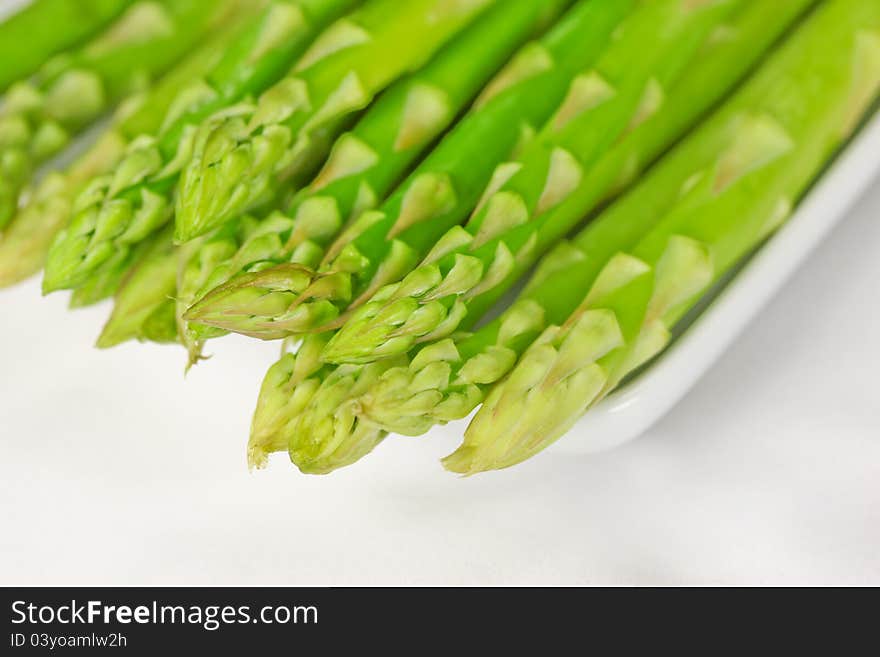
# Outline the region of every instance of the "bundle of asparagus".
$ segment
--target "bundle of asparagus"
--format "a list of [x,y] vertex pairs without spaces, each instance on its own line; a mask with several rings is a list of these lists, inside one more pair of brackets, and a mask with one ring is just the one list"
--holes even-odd
[[[574,274],[587,291],[577,308],[562,324],[551,323],[504,382],[495,388],[465,434],[465,444],[444,462],[452,470],[464,473],[507,467],[527,459],[559,438],[590,406],[616,388],[625,376],[657,356],[669,342],[671,329],[712,286],[789,218],[806,188],[850,136],[880,90],[880,5],[850,0],[829,3],[793,37],[734,99],[666,160],[631,197],[590,226],[575,243],[566,277]],[[540,285],[559,285],[559,275],[551,273]]]
[[[71,10],[64,0],[38,0],[0,25],[0,91],[15,80],[0,105],[0,258],[0,286],[24,279],[45,264],[44,290],[72,289],[72,306],[90,305],[113,295],[114,307],[97,345],[106,348],[130,340],[183,344],[194,365],[206,340],[231,332],[266,340],[284,339],[286,354],[269,370],[261,389],[248,446],[249,465],[262,468],[273,452],[286,452],[303,473],[327,473],[359,461],[392,433],[416,436],[477,411],[460,448],[443,462],[450,471],[469,475],[519,464],[559,439],[590,408],[663,352],[676,325],[733,269],[787,220],[804,194],[873,107],[880,93],[880,5],[873,0],[418,0],[223,0],[92,0],[85,16],[27,46],[21,36],[30,24]],[[70,167],[30,184],[35,169],[110,108],[122,103],[110,125]],[[10,67],[2,64],[5,51],[22,54]]]
[[[367,330],[361,319],[372,310],[370,303],[354,315],[321,351],[320,361],[335,361],[334,344],[351,336],[376,346],[362,351],[358,358],[336,369],[321,368],[303,384],[318,389],[306,411],[299,407],[302,395],[290,396],[298,402],[270,421],[258,410],[255,419],[250,451],[253,463],[261,462],[267,449],[289,449],[300,469],[323,471],[341,466],[329,445],[376,444],[386,428],[398,433],[422,433],[436,422],[465,418],[482,399],[474,386],[465,385],[459,376],[451,377],[446,385],[453,390],[426,389],[421,367],[437,355],[428,347],[409,369],[403,356],[416,342],[408,333],[417,325],[430,325],[423,343],[439,343],[449,361],[448,342],[441,340],[468,318],[469,308],[451,316],[441,311],[438,319],[421,309],[393,308],[405,322],[395,322],[390,312],[380,321],[368,317],[381,333],[378,337]],[[769,11],[756,5],[744,6],[730,17],[725,31],[736,35],[709,44],[662,107],[623,137],[595,166],[596,174],[587,176],[573,191],[572,199],[559,205],[555,216],[583,216],[625,176],[632,177],[633,162],[648,161],[686,129],[690,122],[734,85],[765,50],[810,3],[792,2],[776,5]],[[499,327],[497,323],[464,345],[475,350],[465,360],[456,359],[460,367],[470,361],[465,377],[480,363],[502,373],[517,357],[498,347]],[[443,294],[417,280],[435,276],[434,257],[428,256],[429,264],[416,270],[402,284],[385,289],[395,293],[411,283],[420,296],[433,302],[445,299]],[[467,284],[486,294],[504,281],[489,266],[484,277]],[[287,396],[290,386],[304,383],[285,383],[280,390],[266,384],[262,396]],[[382,383],[370,386],[370,403],[360,398],[365,379],[375,378],[382,373]],[[515,326],[531,316],[517,306],[511,315]],[[631,20],[654,19],[656,6],[635,14]],[[481,353],[487,346],[502,362],[489,363],[489,356]],[[402,373],[417,381],[411,386],[402,384]],[[452,230],[450,242],[465,231],[460,228]],[[284,406],[277,401],[264,404],[272,409]],[[294,358],[288,355],[277,367],[282,368]],[[280,433],[276,427],[279,421],[289,428]],[[472,242],[465,232],[464,245]],[[351,408],[361,409],[357,415],[350,412]],[[357,365],[375,361],[371,367]],[[706,80],[724,81],[707,85]],[[582,137],[582,130],[570,134]],[[476,380],[489,376],[482,372]],[[449,297],[459,296],[450,290]],[[389,414],[397,417],[389,422]]]
[[[374,430],[420,436],[434,425],[465,418],[481,403],[489,386],[501,380],[526,348],[543,330],[547,317],[557,317],[566,307],[566,291],[581,291],[577,279],[568,278],[568,251],[561,246],[540,265],[535,281],[556,266],[564,273],[538,295],[525,294],[500,317],[474,333],[462,333],[453,339],[441,334],[429,339],[410,356],[399,345],[412,346],[415,341],[405,336],[406,326],[360,359],[375,364],[367,369],[352,363],[338,368],[355,392],[343,394],[344,403],[325,403],[317,396],[314,405],[327,407],[315,416],[332,415],[338,406],[356,406],[359,418]],[[724,93],[725,86],[706,84],[707,80],[725,80],[729,89],[743,76],[768,47],[810,3],[794,2],[776,4],[771,10],[752,4],[731,19],[729,28],[733,36],[710,46],[674,94],[669,97],[662,109],[603,156],[594,183],[589,179],[572,197],[587,213],[622,172],[629,175],[628,164],[660,150],[680,129],[682,116],[696,116]],[[292,432],[288,439],[299,453],[306,444],[319,451],[331,438],[312,429]],[[334,342],[353,334],[359,314],[323,348],[320,358],[326,362]],[[260,453],[262,417],[257,413],[251,452]],[[479,297],[469,299],[462,322],[475,323],[483,314],[471,311],[470,304],[478,305]],[[620,230],[624,223],[613,219],[597,221],[588,231],[604,224]],[[381,379],[364,393],[361,377],[375,378],[381,371]],[[341,396],[343,384],[331,378],[331,383],[321,383]],[[379,358],[378,351],[397,352],[398,358]],[[345,440],[354,440],[365,431],[359,427]],[[262,395],[276,395],[280,392],[267,385]],[[315,423],[308,413],[302,415],[301,422]],[[359,325],[361,340],[372,339]],[[610,237],[598,242],[614,249]],[[400,315],[411,321],[412,315],[404,312]],[[378,325],[389,332],[395,326]],[[640,208],[632,213],[642,217]]]

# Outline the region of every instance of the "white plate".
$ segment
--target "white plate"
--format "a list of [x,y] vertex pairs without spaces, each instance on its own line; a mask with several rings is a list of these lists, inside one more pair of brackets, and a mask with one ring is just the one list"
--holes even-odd
[[558,442],[554,449],[569,453],[594,453],[614,448],[639,437],[678,403],[722,355],[836,225],[846,216],[880,171],[880,113],[878,113],[836,161],[806,197],[790,221],[756,255],[707,309],[655,363],[637,378],[591,410],[575,427],[567,439]]

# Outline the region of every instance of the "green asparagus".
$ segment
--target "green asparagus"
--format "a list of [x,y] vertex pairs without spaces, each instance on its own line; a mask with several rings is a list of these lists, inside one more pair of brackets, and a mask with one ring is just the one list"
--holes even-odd
[[[607,249],[602,239],[609,234],[637,233],[646,220],[633,209],[652,214],[652,206],[610,212],[615,224],[606,221],[585,239],[582,264],[575,268],[582,281],[594,281],[578,309],[562,324],[548,327],[505,381],[494,389],[467,431],[464,444],[443,462],[449,470],[465,474],[509,467],[529,458],[556,441],[595,403],[615,388],[625,376],[660,353],[669,343],[671,328],[721,277],[786,221],[803,193],[855,128],[880,91],[880,4],[853,0],[829,0],[772,59],[753,81],[710,122],[666,160],[645,187],[680,190],[678,197],[647,234],[631,249]],[[543,283],[550,286],[573,273],[570,268]],[[666,187],[673,180],[680,182],[678,187]]]
[[113,174],[96,180],[85,197],[79,200],[77,212],[68,229],[59,235],[52,247],[44,282],[45,291],[77,287],[108,262],[124,258],[127,250],[169,221],[173,207],[173,196],[181,168],[190,157],[198,125],[209,116],[254,94],[260,93],[284,74],[292,62],[305,51],[318,31],[355,4],[357,0],[276,0],[251,4],[251,23],[233,40],[227,44],[223,57],[209,73],[182,92],[157,130],[145,134],[130,146],[125,158]]
[[375,96],[402,75],[421,66],[437,50],[495,0],[410,0],[404,4],[396,0],[368,0],[360,10],[341,20],[324,32],[300,61],[295,72],[264,94],[256,105],[234,108],[206,127],[196,140],[193,155],[182,175],[176,213],[176,241],[184,242],[206,233],[246,211],[273,189],[313,149],[313,139],[318,133],[339,134],[346,118],[368,106]]
[[123,282],[141,256],[143,249],[148,248],[150,244],[149,240],[145,240],[126,254],[124,258],[110,266],[104,268],[90,278],[81,286],[72,291],[69,304],[70,309],[79,309],[89,307],[111,298],[117,293]]
[[146,324],[152,326],[155,336],[155,317],[167,319],[167,305],[172,302],[171,335],[176,335],[172,297],[176,288],[177,266],[177,251],[172,240],[172,231],[169,227],[150,238],[150,242],[125,279],[115,297],[113,311],[98,340],[97,346],[103,349],[113,347],[133,339],[150,339],[144,328]]
[[[681,0],[665,0],[647,4],[624,25],[623,36],[615,42],[597,65],[576,78],[569,97],[538,138],[518,160],[500,165],[495,177],[496,182],[465,226],[455,226],[444,235],[431,233],[432,242],[440,238],[423,262],[401,282],[393,281],[355,311],[325,349],[324,359],[332,363],[362,363],[404,354],[420,343],[444,339],[481,314],[470,309],[486,297],[498,298],[553,244],[576,226],[609,189],[594,189],[592,173],[610,148],[629,149],[632,157],[627,164],[649,160],[681,135],[690,125],[680,120],[678,106],[673,119],[664,110],[675,102],[676,83],[688,77],[691,62],[702,63],[708,37],[728,28],[732,10],[743,4],[735,2],[694,3]],[[689,102],[683,113],[692,118],[722,95],[723,83],[709,87],[719,94],[704,93],[700,103]],[[638,131],[651,117],[655,119],[650,126]],[[619,170],[618,180],[631,171]],[[649,131],[650,139],[639,139]]]
[[[542,277],[554,266],[568,271],[545,286],[532,285],[508,311],[473,334],[466,334],[429,343],[412,356],[394,358],[371,364],[364,375],[372,384],[363,386],[357,368],[348,364],[339,368],[346,376],[334,376],[329,368],[320,372],[321,377],[336,381],[325,395],[322,385],[310,380],[312,409],[296,411],[307,418],[301,424],[327,427],[323,434],[299,432],[299,440],[316,443],[332,441],[354,450],[358,441],[374,446],[386,432],[420,436],[435,425],[466,417],[481,403],[488,388],[506,375],[526,348],[538,337],[548,322],[563,321],[582,300],[584,288],[580,278],[569,275],[578,260],[562,257],[573,249],[561,249],[547,258],[535,279]],[[623,164],[643,155],[654,139],[662,143],[676,124],[675,116],[692,120],[738,82],[812,2],[793,2],[765,5],[752,4],[739,13],[725,31],[729,36],[711,45],[670,96],[663,109],[634,132],[600,162],[598,180],[617,180]],[[665,180],[658,190],[678,189],[676,181]],[[615,227],[620,223],[611,218],[598,223]],[[343,393],[346,385],[352,390],[366,390],[365,394]],[[666,205],[673,203],[674,196],[667,196]],[[629,243],[617,241],[621,249]],[[653,207],[660,208],[656,198]]]
[[[55,235],[69,222],[76,198],[92,180],[105,176],[120,162],[130,144],[140,135],[157,131],[169,109],[181,92],[215,66],[228,42],[240,27],[235,21],[223,27],[207,42],[144,93],[137,93],[121,105],[111,125],[89,150],[66,170],[50,172],[36,187],[0,238],[0,288],[28,278],[42,268]],[[74,295],[82,298],[73,305],[85,305],[105,295],[94,290]],[[97,281],[88,281],[94,289]]]
[[298,420],[322,381],[332,371],[320,359],[320,354],[326,344],[327,334],[316,334],[305,337],[295,351],[288,352],[270,369],[264,379],[253,418],[247,452],[249,468],[264,468],[268,463],[268,457],[273,453],[287,451]]
[[37,166],[66,147],[71,138],[134,90],[145,87],[150,80],[164,72],[231,13],[239,0],[142,0],[134,4],[102,33],[77,51],[60,55],[47,63],[34,79],[16,83],[10,88],[0,109],[0,227],[4,226],[15,214],[20,194],[31,178]]
[[180,257],[177,284],[175,315],[179,340],[188,351],[188,367],[195,365],[203,358],[202,353],[205,342],[209,339],[223,336],[224,332],[214,328],[188,322],[183,318],[186,311],[216,273],[221,264],[234,257],[240,245],[252,243],[257,239],[257,235],[272,225],[273,221],[272,217],[262,222],[251,216],[246,216],[234,221],[229,222],[209,235],[189,242],[180,247]]
[[386,283],[398,280],[415,265],[414,253],[430,244],[431,236],[461,222],[477,203],[498,164],[513,156],[561,104],[572,80],[583,69],[593,65],[634,3],[611,0],[586,0],[578,4],[544,39],[525,48],[486,90],[473,109],[377,211],[365,212],[328,252],[324,264],[318,272],[293,263],[241,276],[209,293],[187,313],[190,320],[264,339],[272,339],[319,330],[337,321],[341,310],[355,297],[366,297]]
[[97,141],[84,156],[80,158],[64,172],[52,172],[41,181],[25,204],[0,236],[0,289],[15,284],[37,273],[44,265],[49,246],[54,235],[66,222],[70,215],[74,196],[89,179],[104,172],[120,159],[125,148],[125,140],[119,132],[111,130]]
[[[642,186],[581,232],[571,243],[564,242],[551,252],[540,265],[529,286],[503,315],[472,333],[428,343],[408,358],[403,367],[393,368],[357,403],[362,417],[390,432],[414,436],[423,434],[435,425],[466,417],[482,402],[489,387],[505,376],[523,352],[548,324],[563,322],[581,302],[591,279],[583,273],[584,252],[589,252],[591,261],[596,262],[595,242],[607,250],[627,249],[650,228],[649,221],[673,203],[682,180],[653,178],[654,183]],[[714,95],[722,93],[704,84],[707,79],[725,80],[727,88],[733,87],[812,3],[802,2],[750,4],[730,25],[730,38],[712,45],[699,63],[675,90],[662,111],[644,126],[652,136],[658,136],[665,116],[675,116],[710,105]],[[638,139],[628,139],[621,144],[622,148],[609,154],[609,163],[631,161],[631,149],[639,144]],[[538,283],[556,270],[565,271],[545,286]],[[627,212],[639,217],[641,223],[625,222],[619,218]],[[652,207],[652,213],[639,212],[637,207]],[[605,232],[604,238],[597,238],[600,230]]]
[[173,299],[166,299],[147,319],[142,325],[140,334],[138,338],[140,341],[161,344],[175,345],[179,344],[176,317],[176,305]]
[[[180,344],[197,363],[205,341],[230,331],[282,342],[284,354],[264,378],[248,441],[248,465],[263,468],[272,453],[285,452],[303,474],[326,474],[361,460],[392,434],[415,436],[476,413],[459,448],[442,461],[447,470],[467,476],[517,465],[552,445],[599,402],[637,376],[691,325],[756,250],[785,225],[819,176],[880,103],[880,3],[873,0],[395,0],[34,0],[0,24],[0,89],[17,80],[0,104],[0,287],[22,279],[48,262],[44,290],[71,289],[74,309],[113,298],[112,311],[96,343],[100,349],[131,341]],[[59,172],[42,165],[81,132]],[[554,25],[525,48],[519,44]]]
[[4,92],[10,84],[33,74],[52,56],[76,46],[100,30],[121,13],[133,0],[36,0],[0,23],[0,93]]
[[[630,13],[631,8],[616,0],[582,0],[539,42],[527,46],[489,86],[475,108],[413,174],[386,206],[390,210],[379,235],[387,233],[399,219],[409,221],[400,213],[405,201],[426,180],[446,180],[453,184],[462,205],[447,209],[437,204],[442,220],[448,214],[461,219],[478,200],[496,165],[510,155],[535,126],[543,124],[564,98],[570,83],[577,73],[597,60],[622,20]],[[338,453],[332,448],[334,431],[322,434],[301,432],[298,425],[312,397],[333,369],[322,365],[318,356],[326,343],[326,336],[309,336],[297,354],[288,354],[267,376],[255,416],[249,451],[252,465],[259,466],[280,442],[289,447],[296,464],[306,472],[327,472],[339,466],[344,451],[346,461],[356,452],[345,448]],[[366,436],[354,442],[365,444],[371,443],[370,428],[365,426]],[[266,293],[264,289],[255,291],[253,303],[257,303],[257,293]],[[301,447],[296,444],[305,439],[310,444]],[[503,142],[502,147],[486,152]]]
[[[240,273],[259,271],[276,264],[291,262],[314,267],[320,263],[328,246],[346,224],[350,226],[359,215],[382,201],[422,154],[450,125],[461,111],[526,38],[555,19],[570,1],[509,0],[488,10],[420,71],[396,84],[372,106],[355,128],[337,141],[324,168],[311,184],[297,195],[286,213],[276,212],[257,226],[243,226],[244,230],[224,226],[207,243],[206,249],[196,248],[192,256],[195,260],[177,298],[184,311],[209,291]],[[203,339],[217,335],[219,330],[183,322],[182,331],[192,356],[197,358]]]

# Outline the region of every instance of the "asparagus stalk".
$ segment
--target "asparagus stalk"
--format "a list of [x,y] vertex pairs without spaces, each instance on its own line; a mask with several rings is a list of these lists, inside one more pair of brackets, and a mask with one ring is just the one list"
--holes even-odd
[[15,214],[20,194],[39,164],[61,151],[76,134],[133,91],[144,88],[151,79],[165,71],[187,52],[211,29],[228,17],[236,2],[232,0],[217,3],[212,0],[143,0],[134,4],[101,34],[77,51],[57,57],[47,63],[35,78],[17,83],[10,88],[0,111],[0,227],[4,226]]
[[[449,470],[465,474],[510,467],[537,454],[563,435],[592,405],[613,390],[625,376],[660,353],[670,341],[670,330],[716,282],[785,222],[803,193],[853,131],[880,93],[880,5],[856,0],[829,0],[790,40],[744,91],[662,165],[656,176],[685,177],[678,199],[651,231],[629,250],[610,255],[578,310],[563,324],[550,326],[501,385],[495,388],[467,431],[464,444],[443,462]],[[586,269],[597,268],[587,249]],[[641,219],[629,214],[617,219],[637,223]]]
[[[177,265],[177,251],[173,244],[171,228],[167,228],[150,239],[150,243],[127,276],[115,297],[113,311],[97,342],[99,348],[106,349],[134,339],[150,339],[148,334],[164,336],[156,341],[164,341],[165,332],[157,329],[167,317],[167,307],[176,289]],[[171,333],[176,336],[172,301]]]
[[196,83],[183,90],[157,129],[147,132],[131,145],[123,161],[113,174],[96,180],[85,197],[80,199],[77,211],[68,229],[60,234],[52,247],[44,283],[45,291],[77,287],[108,262],[124,258],[125,252],[169,220],[173,206],[173,196],[181,168],[190,157],[199,123],[219,110],[261,92],[283,75],[292,61],[304,52],[317,32],[355,4],[357,0],[276,0],[253,4],[249,10],[253,16],[245,29],[226,45],[223,58]]
[[[241,273],[260,271],[277,264],[292,262],[313,267],[320,264],[326,249],[346,224],[350,226],[356,217],[380,203],[428,147],[449,127],[459,113],[528,36],[544,27],[571,3],[567,0],[539,3],[532,0],[514,0],[496,5],[479,18],[420,71],[396,83],[370,109],[349,134],[343,135],[336,143],[326,165],[309,186],[297,194],[286,213],[276,212],[260,225],[243,231],[224,226],[207,243],[208,253],[195,249],[193,266],[186,268],[191,274],[183,286],[191,292],[180,296],[178,300],[184,311],[206,293]],[[217,335],[218,330],[184,322],[183,333],[194,354],[205,337]],[[246,236],[245,241],[236,243],[237,236]]]
[[[670,130],[663,113],[676,91],[676,83],[683,78],[709,36],[724,25],[738,2],[693,3],[681,0],[664,0],[646,4],[624,25],[623,36],[613,44],[596,66],[578,76],[566,101],[533,144],[518,160],[500,165],[493,186],[465,226],[456,226],[440,238],[423,263],[398,284],[395,280],[357,310],[330,342],[323,356],[330,363],[363,363],[406,353],[416,345],[450,336],[469,318],[472,300],[487,297],[497,298],[553,244],[577,225],[608,189],[590,195],[585,204],[579,189],[593,184],[592,172],[608,149],[630,147],[640,162],[646,155],[641,148],[645,143],[667,148],[688,126],[678,120]],[[630,146],[628,140],[637,142],[642,132],[632,132],[653,116],[652,139]],[[692,116],[713,98],[705,93],[704,104],[685,110]]]
[[76,46],[100,30],[116,17],[130,4],[132,0],[94,0],[84,3],[80,0],[36,0],[0,23],[0,94],[12,83],[32,75],[52,56]]
[[368,0],[360,10],[334,24],[323,33],[299,62],[295,72],[264,94],[256,105],[237,108],[207,125],[195,144],[193,155],[182,175],[176,215],[176,241],[185,242],[203,234],[248,210],[267,195],[312,150],[314,137],[319,133],[338,134],[343,120],[369,105],[376,95],[404,73],[418,68],[493,0],[411,0],[403,4],[395,0]]
[[[108,174],[120,161],[129,145],[140,135],[157,131],[169,109],[181,92],[216,65],[225,47],[238,28],[235,21],[219,30],[216,36],[185,59],[147,92],[135,94],[121,105],[111,125],[86,153],[65,170],[49,173],[27,198],[25,204],[0,237],[0,288],[28,278],[43,267],[53,238],[69,222],[76,198],[92,180]],[[102,293],[94,292],[82,293],[82,301],[74,305],[88,305],[90,299],[100,300]]]
[[472,110],[377,211],[364,213],[342,237],[343,244],[331,245],[319,272],[292,263],[241,276],[213,290],[188,312],[189,320],[265,339],[275,339],[329,327],[353,298],[364,297],[388,282],[400,279],[416,262],[416,253],[430,244],[431,236],[460,223],[478,202],[498,163],[510,158],[561,103],[575,74],[595,63],[622,19],[630,12],[633,3],[610,0],[585,0],[576,5],[544,39],[525,48],[486,90]]

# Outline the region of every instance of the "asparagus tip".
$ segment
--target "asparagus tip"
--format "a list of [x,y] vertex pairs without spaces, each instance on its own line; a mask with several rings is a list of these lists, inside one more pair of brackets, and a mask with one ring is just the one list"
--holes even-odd
[[319,383],[314,382],[313,392],[294,423],[290,424],[288,449],[291,460],[304,474],[327,474],[355,463],[373,451],[382,441],[386,434],[380,427],[362,416],[359,400],[361,393],[373,385],[386,370],[384,365],[336,368],[334,372]]
[[280,165],[290,145],[290,131],[276,126],[257,130],[248,124],[247,115],[251,108],[243,108],[244,114],[233,113],[223,119],[207,123],[197,138],[196,152],[182,173],[176,210],[175,243],[184,243],[204,234],[239,215],[267,195],[272,188],[276,167]]
[[130,332],[123,327],[116,325],[112,320],[105,325],[95,344],[95,348],[102,350],[107,350],[123,344],[133,338]]
[[269,458],[272,454],[285,451],[287,448],[287,441],[282,439],[278,434],[258,432],[252,432],[247,448],[247,457],[248,467],[251,472],[265,469],[268,465]]
[[67,289],[74,289],[83,281],[89,271],[94,268],[85,265],[86,247],[87,239],[70,237],[64,231],[58,235],[51,246],[45,265],[42,286],[43,295]]
[[354,313],[329,342],[322,353],[322,357],[325,362],[335,364],[347,364],[369,363],[384,357],[404,354],[415,345],[415,339],[411,327],[417,323],[436,322],[436,318],[415,314],[416,304],[409,299],[401,299],[389,305],[379,302],[369,302]]
[[[326,475],[354,464],[372,452],[382,441],[386,434],[377,427],[361,420],[346,420],[347,413],[343,410],[342,417],[334,417],[332,422],[322,421],[321,426],[295,432],[289,448],[290,461],[304,474],[313,475]],[[306,416],[303,421],[303,425],[308,425],[312,418]]]
[[462,445],[454,452],[441,460],[442,465],[447,471],[467,477],[469,477],[479,473],[479,469],[475,469],[475,450],[471,447]]
[[329,284],[336,276],[319,276],[309,269],[299,265],[290,264],[278,266],[259,272],[244,274],[214,289],[188,309],[183,316],[184,320],[263,339],[277,339],[290,335],[316,331],[338,317],[339,313],[335,300],[349,298],[350,286],[341,288],[335,283]]
[[437,340],[447,337],[455,332],[468,312],[459,295],[474,286],[474,277],[482,271],[481,266],[465,259],[458,259],[456,267],[444,278],[433,265],[422,266],[410,273],[402,282],[389,285],[379,290],[370,301],[356,310],[327,346],[324,357],[330,363],[366,363],[385,358],[404,354],[418,344]]

